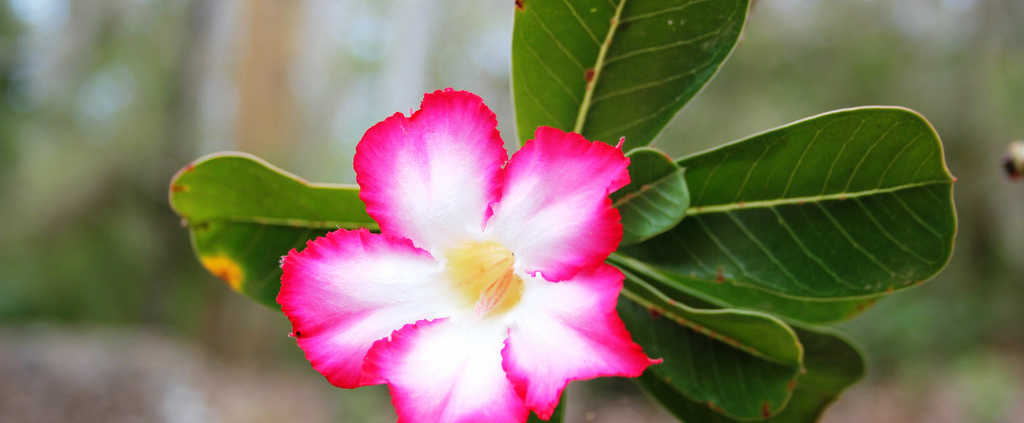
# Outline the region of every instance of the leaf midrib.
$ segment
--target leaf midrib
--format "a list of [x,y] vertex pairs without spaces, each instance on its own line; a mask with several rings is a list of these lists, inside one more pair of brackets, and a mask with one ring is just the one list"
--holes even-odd
[[857,198],[890,193],[927,186],[952,183],[952,180],[938,179],[894,186],[861,191],[843,192],[811,196],[783,198],[767,200],[741,201],[710,205],[692,206],[687,209],[686,216],[713,213],[722,213],[737,210],[764,208],[770,208],[787,205],[798,205],[810,203]]
[[354,229],[365,228],[372,231],[380,231],[379,224],[368,222],[338,221],[330,220],[315,220],[288,218],[282,218],[258,216],[233,216],[231,217],[214,217],[203,219],[191,219],[187,220],[187,226],[191,227],[195,227],[214,222],[253,224],[315,229]]
[[610,25],[603,42],[600,46],[598,54],[593,67],[593,76],[587,83],[574,127],[573,132],[581,134],[591,105],[592,97],[599,80],[604,64],[606,55],[615,34],[621,21],[621,16],[625,3],[629,0],[620,0],[614,15],[611,19]]

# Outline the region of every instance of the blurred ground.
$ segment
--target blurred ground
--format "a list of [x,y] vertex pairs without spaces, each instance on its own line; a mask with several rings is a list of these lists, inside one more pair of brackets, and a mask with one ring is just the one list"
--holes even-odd
[[297,421],[314,423],[331,422],[334,415],[358,416],[365,413],[366,403],[336,401],[320,374],[299,369],[263,368],[224,361],[205,352],[191,340],[136,329],[31,325],[12,329],[0,329],[0,338],[7,340],[0,349],[0,422],[150,422],[185,423],[202,422],[247,423]]
[[[0,329],[0,339],[18,341],[0,344],[0,422],[60,422],[65,423],[114,422],[195,423],[202,422],[247,423],[294,421],[321,423],[337,421],[380,422],[395,421],[382,387],[339,392],[310,369],[228,362],[196,345],[193,340],[147,330],[104,327],[74,327],[37,324]],[[1024,357],[989,350],[981,355],[966,357],[946,368],[919,368],[908,371],[924,373],[929,385],[920,385],[913,376],[877,377],[852,389],[826,413],[823,423],[930,422],[934,423],[983,422],[1021,423],[1024,419]],[[589,384],[573,383],[568,396],[567,422],[617,423],[627,421],[658,423],[675,420],[650,402],[629,382],[612,380]]]
[[[225,149],[246,150],[313,181],[351,182],[353,146],[367,127],[396,111],[416,107],[423,92],[450,85],[479,93],[496,112],[506,140],[513,140],[508,64],[512,6],[500,0],[446,0],[442,9],[422,0],[0,0],[0,422],[394,421],[386,393],[380,389],[337,390],[312,371],[290,339],[283,316],[237,296],[200,268],[166,200],[167,183],[175,170],[202,154]],[[759,0],[741,42],[720,73],[657,140],[657,146],[675,155],[687,154],[832,109],[873,104],[903,105],[926,115],[943,139],[951,172],[959,178],[955,191],[961,230],[950,267],[929,283],[892,297],[841,328],[865,346],[871,374],[827,412],[824,422],[1018,422],[1024,414],[1024,289],[1024,184],[1010,183],[1001,172],[999,158],[1008,141],[1024,137],[1024,2],[1011,0]],[[626,421],[670,421],[626,382],[573,384],[567,421]]]

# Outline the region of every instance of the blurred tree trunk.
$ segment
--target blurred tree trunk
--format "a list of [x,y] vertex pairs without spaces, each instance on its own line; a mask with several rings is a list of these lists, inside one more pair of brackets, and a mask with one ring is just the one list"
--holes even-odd
[[237,146],[241,149],[275,161],[287,161],[292,155],[296,132],[295,103],[288,79],[289,66],[293,61],[294,31],[299,13],[299,2],[275,0],[249,0],[240,2],[240,7],[236,8],[240,14],[239,23],[241,56],[237,71],[238,105],[236,119],[236,134]]

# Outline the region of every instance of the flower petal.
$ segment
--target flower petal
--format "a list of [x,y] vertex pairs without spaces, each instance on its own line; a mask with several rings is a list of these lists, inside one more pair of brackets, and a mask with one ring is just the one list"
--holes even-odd
[[527,407],[543,419],[549,418],[557,405],[562,391],[569,381],[604,376],[636,377],[640,375],[648,365],[660,362],[646,357],[640,346],[634,343],[615,310],[618,295],[622,287],[623,275],[613,267],[603,264],[593,270],[581,273],[571,280],[554,283],[537,278],[527,285],[518,314],[517,322],[511,327],[502,354],[504,368]]
[[460,323],[450,320],[436,320],[407,326],[393,334],[390,340],[382,340],[373,346],[367,358],[365,372],[369,375],[376,375],[389,384],[399,423],[521,423],[527,419],[528,413],[502,368],[500,351],[506,334],[505,327],[494,322],[483,325]]
[[337,387],[352,388],[369,384],[361,375],[364,357],[375,341],[382,339],[406,324],[422,319],[447,317],[454,308],[454,299],[449,289],[440,281],[442,266],[425,251],[415,248],[408,239],[395,239],[361,229],[354,231],[338,230],[309,242],[301,253],[293,249],[283,260],[282,285],[277,300],[293,325],[293,334],[314,368]]
[[482,232],[488,205],[500,196],[500,170],[508,158],[496,126],[498,122],[493,112],[475,94],[450,88],[425,95],[420,109],[409,117],[396,114],[370,128],[358,144],[354,162],[361,199],[366,203],[368,212],[380,225],[383,233],[410,238],[416,245],[437,255],[454,244],[465,240],[467,232],[477,234]]
[[599,142],[591,142],[574,133],[566,133],[553,128],[541,127],[535,132],[535,139],[527,142],[512,158],[504,170],[504,185],[500,201],[493,206],[494,214],[486,226],[500,242],[515,254],[524,271],[534,276],[539,270],[545,279],[553,281],[568,279],[581,270],[602,262],[618,245],[623,234],[618,211],[612,207],[608,194],[628,183],[628,160],[619,149]]

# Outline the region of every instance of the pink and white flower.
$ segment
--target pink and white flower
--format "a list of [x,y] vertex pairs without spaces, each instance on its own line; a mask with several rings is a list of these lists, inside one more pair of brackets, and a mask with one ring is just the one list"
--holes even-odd
[[620,217],[607,195],[628,183],[627,160],[619,148],[586,140],[580,135],[543,127],[509,160],[496,127],[496,116],[472,93],[448,89],[425,95],[420,110],[407,117],[398,113],[370,128],[359,143],[354,162],[363,202],[382,230],[379,235],[363,230],[338,230],[310,242],[302,252],[293,250],[284,258],[282,286],[277,300],[293,325],[293,334],[315,368],[336,386],[347,388],[388,383],[400,422],[524,422],[531,410],[544,420],[550,418],[568,381],[603,376],[638,376],[653,363],[632,340],[614,309],[624,276],[604,261],[622,239]]

